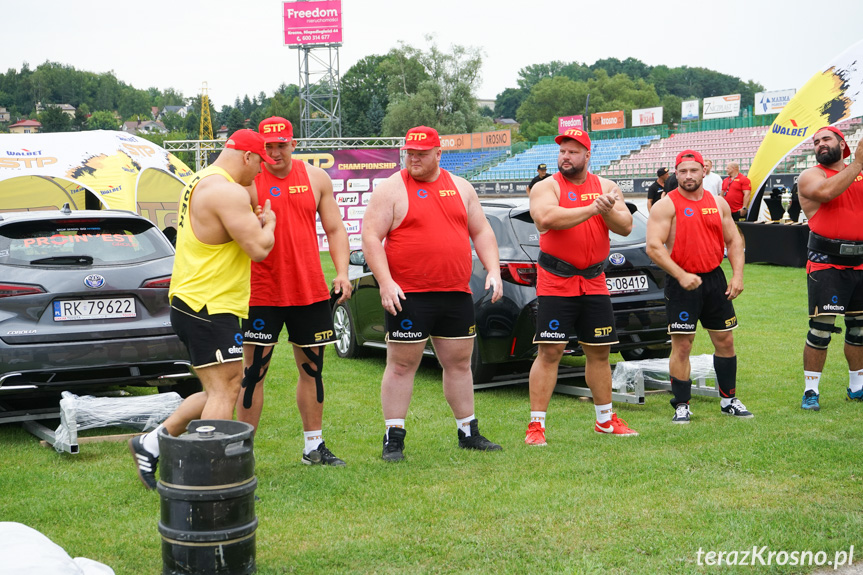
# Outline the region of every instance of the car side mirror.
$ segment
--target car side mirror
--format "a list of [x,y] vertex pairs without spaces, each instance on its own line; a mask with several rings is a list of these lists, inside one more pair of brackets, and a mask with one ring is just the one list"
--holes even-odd
[[354,250],[350,252],[349,261],[350,265],[364,266],[366,265],[366,261],[362,250]]
[[625,204],[631,214],[633,214],[638,210],[637,206],[633,203],[629,202],[625,202]]

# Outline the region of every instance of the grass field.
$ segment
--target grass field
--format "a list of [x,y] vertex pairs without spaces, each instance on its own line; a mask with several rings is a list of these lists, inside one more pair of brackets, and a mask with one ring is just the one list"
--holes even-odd
[[[407,423],[406,462],[389,465],[380,459],[383,423],[378,392],[385,359],[341,360],[329,349],[324,371],[327,395],[323,432],[328,446],[348,463],[347,468],[311,468],[301,465],[302,433],[294,398],[294,369],[286,345],[278,348],[267,386],[265,414],[255,442],[258,480],[257,566],[262,575],[293,573],[596,573],[709,573],[744,572],[810,573],[815,566],[718,567],[698,564],[698,551],[741,551],[764,546],[770,551],[825,551],[828,556],[861,544],[863,487],[860,422],[863,405],[844,401],[848,373],[841,351],[841,336],[834,339],[822,383],[821,412],[802,412],[802,348],[807,326],[804,270],[749,264],[746,268],[746,290],[735,303],[741,327],[735,333],[739,361],[738,396],[757,417],[743,422],[721,415],[717,399],[694,397],[692,424],[673,426],[667,394],[651,395],[644,406],[617,404],[617,413],[642,435],[634,439],[595,435],[593,403],[556,395],[549,408],[547,448],[532,448],[522,444],[529,413],[527,385],[476,392],[476,411],[484,434],[505,447],[502,453],[475,453],[458,450],[455,423],[442,395],[439,369],[430,361],[421,366]],[[0,428],[0,520],[21,522],[38,529],[75,556],[87,556],[112,566],[119,575],[160,574],[159,495],[142,489],[125,444],[82,444],[80,455],[58,455],[12,424]],[[707,336],[700,332],[694,353],[711,353]]]

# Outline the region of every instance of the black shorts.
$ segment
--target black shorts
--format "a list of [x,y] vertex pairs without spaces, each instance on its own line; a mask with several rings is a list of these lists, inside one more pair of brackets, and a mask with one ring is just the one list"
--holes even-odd
[[241,323],[239,317],[229,313],[209,314],[206,306],[196,313],[179,297],[175,295],[171,301],[170,319],[174,330],[188,350],[193,367],[200,368],[243,359]]
[[385,311],[386,340],[394,342],[418,342],[425,341],[430,337],[452,339],[475,338],[476,332],[474,308],[472,294],[464,292],[415,292],[405,294],[406,299],[401,302],[402,311],[394,316]]
[[243,343],[255,345],[270,346],[277,344],[283,326],[288,330],[288,342],[300,347],[311,347],[336,342],[335,338],[330,300],[328,299],[304,306],[250,306],[248,319],[243,320]]
[[669,334],[690,334],[696,332],[696,326],[699,319],[704,328],[710,331],[725,331],[737,328],[737,320],[733,304],[726,296],[727,282],[721,267],[717,267],[713,271],[699,274],[703,283],[697,288],[691,291],[683,289],[677,281],[669,275],[666,282],[665,290],[666,308]]
[[807,277],[809,312],[810,317],[822,315],[860,315],[863,311],[863,270],[828,268],[828,269],[812,271]]
[[616,332],[614,328],[614,317],[610,296],[606,295],[583,295],[574,297],[556,296],[538,296],[538,304],[536,333],[532,343],[566,344],[573,335],[577,335],[579,343],[585,345],[609,345],[618,343]]

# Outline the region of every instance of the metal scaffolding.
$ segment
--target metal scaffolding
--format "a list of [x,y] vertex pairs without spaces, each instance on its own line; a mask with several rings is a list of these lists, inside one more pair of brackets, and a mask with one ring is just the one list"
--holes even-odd
[[341,138],[341,120],[339,58],[339,44],[327,44],[325,45],[313,45],[293,46],[298,52],[300,85],[300,136],[307,139],[324,138]]

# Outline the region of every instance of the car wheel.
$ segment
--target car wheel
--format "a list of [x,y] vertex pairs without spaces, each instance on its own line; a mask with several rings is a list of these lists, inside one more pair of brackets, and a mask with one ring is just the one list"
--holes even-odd
[[196,378],[190,378],[171,385],[159,386],[157,391],[160,393],[177,392],[182,398],[186,398],[194,394],[203,390],[200,380]]
[[491,380],[496,374],[496,365],[484,363],[479,350],[478,337],[474,337],[473,352],[471,358],[471,370],[474,383],[485,383]]
[[635,361],[647,359],[662,359],[670,357],[671,350],[670,346],[655,349],[647,348],[641,348],[625,350],[619,352],[625,361]]
[[361,351],[356,339],[354,326],[348,309],[343,305],[340,304],[335,306],[333,313],[333,322],[336,339],[335,346],[336,352],[339,357],[346,358],[354,358],[361,355]]

